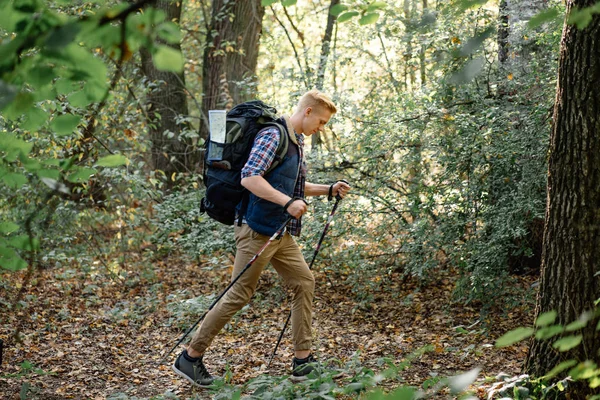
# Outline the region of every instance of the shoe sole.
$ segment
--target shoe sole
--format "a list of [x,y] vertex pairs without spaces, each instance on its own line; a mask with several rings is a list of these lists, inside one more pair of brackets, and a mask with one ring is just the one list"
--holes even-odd
[[193,380],[187,375],[178,369],[177,369],[175,365],[171,365],[171,369],[179,376],[183,378],[193,385],[194,387],[206,389],[206,388],[210,388],[212,385],[212,383],[208,385],[203,385],[198,383]]
[[292,375],[288,378],[293,382],[297,382],[296,383],[302,382],[308,379],[307,376],[296,376]]

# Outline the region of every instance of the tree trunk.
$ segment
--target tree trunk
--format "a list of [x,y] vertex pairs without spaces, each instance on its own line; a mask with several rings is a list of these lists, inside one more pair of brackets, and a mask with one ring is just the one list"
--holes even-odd
[[509,25],[508,21],[509,17],[509,12],[507,2],[507,0],[500,0],[499,5],[499,11],[498,32],[497,36],[498,48],[498,59],[501,65],[507,61],[508,57],[508,48],[509,44],[508,40],[509,32]]
[[[155,68],[150,53],[142,48],[141,55],[143,72],[148,80],[156,86],[150,91],[147,97],[147,106],[149,121],[149,131],[152,144],[151,152],[152,156],[152,169],[157,170],[163,170],[169,179],[173,173],[192,170],[194,162],[192,152],[184,140],[180,140],[179,136],[186,126],[178,121],[179,117],[188,115],[187,100],[184,75],[159,70]],[[181,3],[164,0],[157,0],[155,8],[165,11],[167,15],[166,19],[180,22],[181,12]],[[179,44],[171,46],[179,50],[181,49]]]
[[[595,14],[587,28],[580,30],[575,26],[565,25],[561,43],[556,101],[550,147],[547,203],[542,262],[542,275],[536,315],[555,309],[558,313],[558,323],[565,325],[579,318],[581,314],[594,308],[594,301],[600,297],[599,281],[600,259],[600,93],[597,89],[600,85],[600,15]],[[568,352],[560,353],[552,347],[552,341],[534,341],[529,351],[525,367],[526,371],[536,376],[542,376],[563,360],[574,359],[581,361],[588,359],[600,364],[600,341],[595,333],[596,321],[591,321],[583,331],[583,340],[581,344]],[[584,385],[576,385],[569,388],[571,399],[584,399],[589,388]],[[567,16],[574,7],[581,8],[594,5],[597,0],[568,0],[567,5]]]
[[501,0],[499,3],[499,22],[497,42],[498,42],[498,59],[503,67],[515,76],[527,70],[528,62],[536,47],[534,34],[526,34],[526,26],[528,21],[539,12],[547,7],[548,0]]
[[262,20],[265,10],[260,0],[213,0],[212,15],[209,33],[203,59],[203,99],[202,106],[204,115],[201,136],[206,139],[208,132],[208,110],[215,109],[229,109],[234,105],[254,98],[256,94],[256,70],[259,46],[259,41],[262,30]]
[[[422,87],[426,85],[427,81],[426,72],[426,53],[427,47],[425,44],[421,44],[420,57],[419,56],[420,62],[420,77],[421,81],[420,83]],[[428,0],[422,0],[422,8],[423,6],[422,14],[424,18],[428,11]]]
[[[324,37],[322,43],[321,52],[317,74],[316,88],[322,91],[328,58],[330,53],[330,42],[331,44],[333,30],[337,17],[331,14],[331,9],[341,2],[338,0],[331,0],[329,8],[327,23]],[[320,144],[322,140],[319,131],[311,136],[311,146],[312,150],[318,150]]]

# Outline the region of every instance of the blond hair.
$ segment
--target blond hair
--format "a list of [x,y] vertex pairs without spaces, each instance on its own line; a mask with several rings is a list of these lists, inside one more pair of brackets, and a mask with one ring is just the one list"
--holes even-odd
[[322,107],[328,110],[333,114],[337,112],[337,108],[329,96],[323,93],[316,89],[314,89],[305,93],[300,99],[298,103],[298,109],[300,110],[309,107],[315,108],[316,107]]

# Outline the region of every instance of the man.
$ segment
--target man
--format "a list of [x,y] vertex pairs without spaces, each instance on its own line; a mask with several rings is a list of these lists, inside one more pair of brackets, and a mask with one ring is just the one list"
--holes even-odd
[[[237,248],[232,277],[235,278],[264,244],[290,216],[294,217],[286,227],[285,233],[272,242],[208,314],[196,332],[188,348],[179,355],[172,368],[179,375],[198,386],[209,386],[213,381],[201,358],[213,339],[234,314],[247,304],[254,292],[261,272],[269,261],[293,292],[292,309],[292,334],[295,354],[292,363],[292,379],[303,380],[314,368],[315,359],[311,354],[311,330],[314,277],[309,269],[293,236],[300,234],[302,216],[307,210],[304,196],[326,195],[343,197],[351,187],[344,182],[339,181],[331,185],[313,184],[306,181],[306,170],[303,154],[304,135],[309,136],[322,130],[337,110],[330,98],[316,90],[311,90],[302,96],[293,115],[286,120],[289,132],[281,132],[275,127],[265,128],[257,134],[250,155],[241,173],[241,183],[249,192],[247,208],[243,214],[243,225],[235,224],[235,237]],[[287,154],[276,168],[265,175],[265,171],[272,165],[280,139],[283,134],[288,134],[290,140]]]

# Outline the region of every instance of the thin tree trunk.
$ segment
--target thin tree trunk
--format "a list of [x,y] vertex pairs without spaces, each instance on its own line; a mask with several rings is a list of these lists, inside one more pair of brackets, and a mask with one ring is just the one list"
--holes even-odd
[[[331,14],[331,9],[341,2],[338,0],[331,0],[329,8],[327,23],[324,37],[322,43],[318,69],[317,73],[316,88],[322,91],[324,81],[325,73],[330,52],[333,29],[337,18],[336,16]],[[311,136],[311,147],[315,152],[319,147],[322,140],[320,131]]]
[[256,94],[256,70],[260,37],[262,30],[262,20],[265,10],[260,0],[213,0],[211,23],[203,59],[203,100],[202,107],[205,118],[201,131],[201,137],[206,138],[208,134],[208,111],[212,109],[227,109],[234,105],[254,98]]
[[508,48],[509,44],[508,40],[509,32],[509,25],[508,21],[509,17],[509,13],[507,5],[507,0],[500,0],[499,5],[499,13],[497,41],[498,45],[498,59],[501,64],[505,63],[508,58]]
[[406,48],[404,57],[405,63],[405,80],[407,88],[408,88],[410,82],[410,90],[414,90],[416,77],[415,72],[411,64],[413,56],[413,42],[412,44],[413,36],[412,9],[412,0],[404,0],[403,7],[405,20],[406,32],[405,36],[406,38]]
[[[424,43],[421,45],[420,56],[420,72],[421,86],[425,86],[427,81],[426,72],[426,51],[427,49]],[[428,0],[422,0],[422,7],[423,5],[422,15],[425,16],[428,11]]]
[[[184,75],[157,70],[152,61],[152,57],[148,51],[144,49],[141,52],[142,68],[146,78],[156,86],[150,90],[147,99],[147,108],[149,120],[149,130],[152,146],[151,150],[152,164],[153,169],[164,171],[169,179],[173,173],[191,170],[194,163],[191,148],[179,137],[185,125],[178,122],[179,117],[188,114],[187,100]],[[155,7],[166,12],[168,20],[180,22],[181,14],[181,3],[164,0],[157,0]],[[181,51],[180,44],[170,45]]]
[[[594,301],[600,298],[600,278],[597,274],[600,268],[600,93],[597,89],[600,85],[600,15],[596,14],[586,29],[582,30],[566,24],[562,36],[556,101],[550,147],[547,203],[542,262],[542,275],[536,315],[555,309],[558,313],[558,323],[565,325],[579,318],[581,314],[594,308]],[[533,341],[525,365],[526,371],[540,377],[566,359],[591,360],[600,365],[600,341],[595,330],[596,321],[591,321],[583,332],[582,344],[567,352],[561,353],[552,347],[552,341]],[[591,390],[585,385],[572,385],[567,388],[572,399],[583,399]],[[582,8],[595,4],[596,0],[568,0],[567,5],[567,16],[574,7]]]

